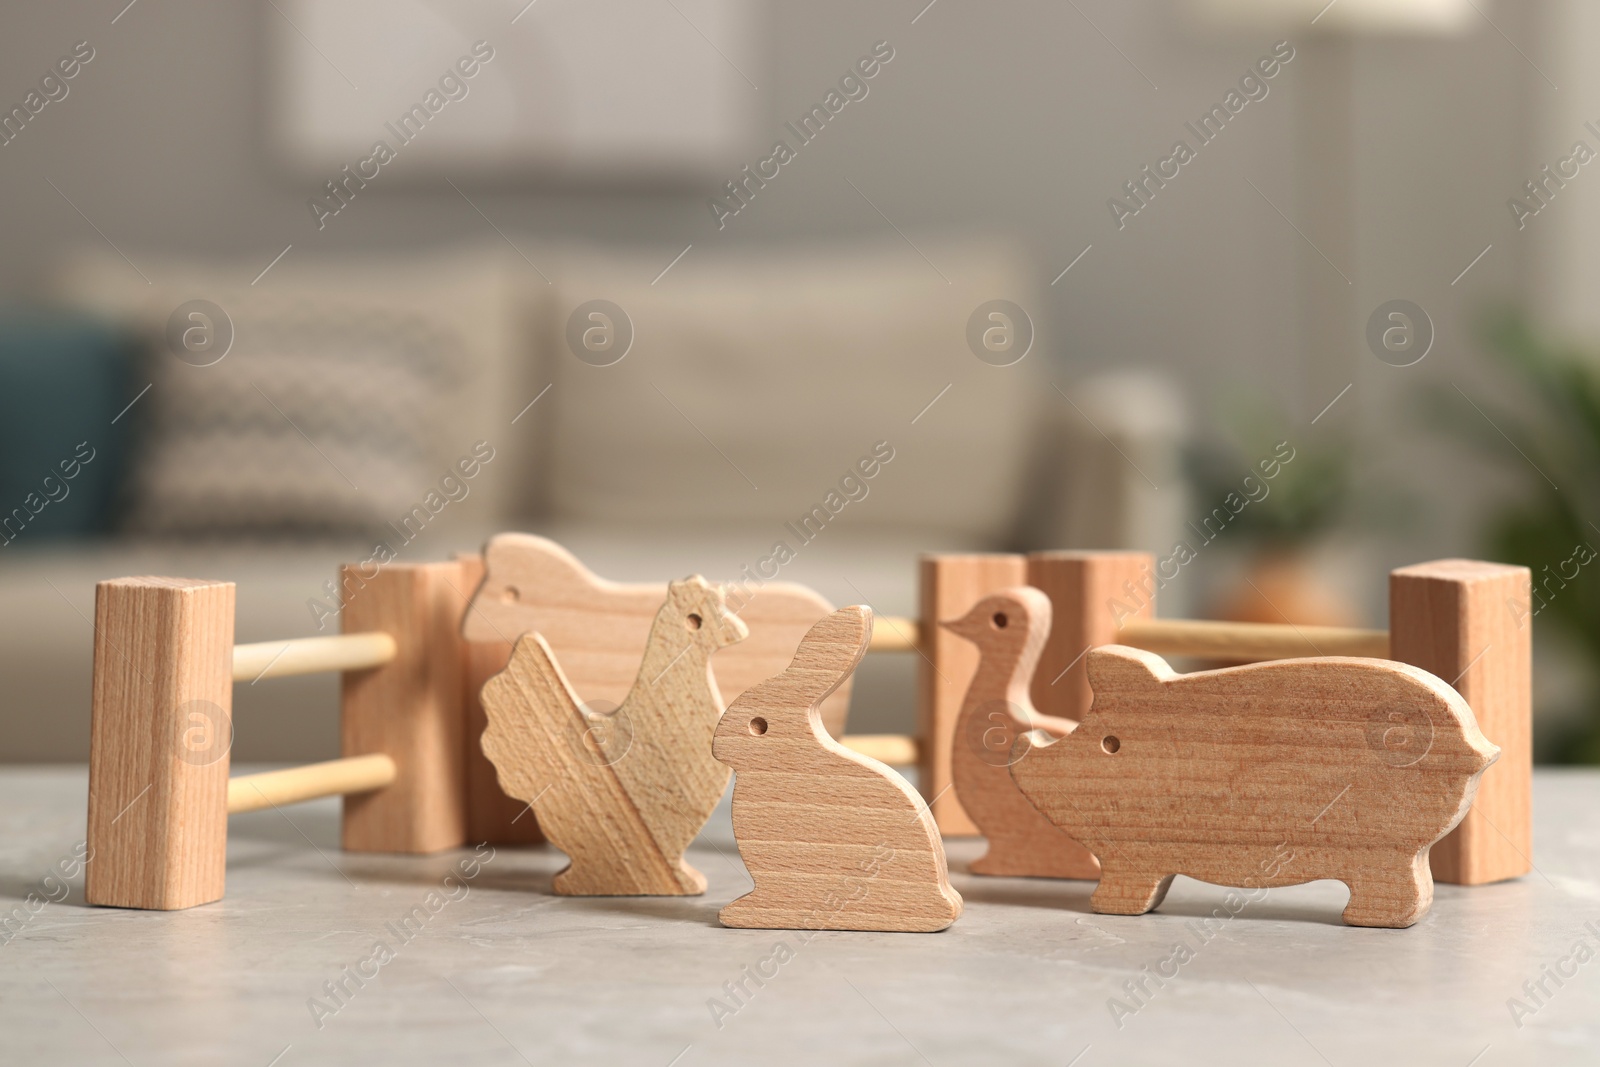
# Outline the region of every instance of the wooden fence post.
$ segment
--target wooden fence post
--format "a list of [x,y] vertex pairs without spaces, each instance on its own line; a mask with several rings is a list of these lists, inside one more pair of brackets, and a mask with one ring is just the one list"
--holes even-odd
[[342,846],[350,851],[428,853],[458,846],[467,841],[463,701],[463,654],[459,631],[466,596],[471,596],[458,561],[383,565],[374,576],[362,574],[359,565],[346,565],[341,574],[345,600],[341,618],[345,632],[376,630],[390,633],[397,643],[396,659],[381,667],[344,673],[342,680],[341,754],[348,756],[382,753],[392,757],[399,771],[396,782],[376,792],[344,797]]
[[1127,620],[1154,618],[1157,580],[1154,557],[1147,553],[1110,551],[1052,551],[1030,553],[1027,563],[1027,581],[1050,597],[1052,605],[1052,629],[1033,680],[1032,697],[1037,712],[1082,722],[1093,699],[1083,658],[1089,648],[1114,642],[1118,628]]
[[218,900],[224,894],[234,632],[235,586],[230,582],[138,576],[99,582],[96,588],[95,630],[86,867],[86,899],[91,904],[158,910],[182,909]]
[[1482,776],[1474,805],[1456,829],[1432,847],[1430,858],[1434,878],[1440,882],[1475,885],[1517,877],[1531,870],[1531,664],[1530,571],[1524,567],[1452,558],[1392,570],[1390,580],[1390,657],[1425,669],[1454,686],[1471,707],[1483,734],[1502,749],[1499,759]]

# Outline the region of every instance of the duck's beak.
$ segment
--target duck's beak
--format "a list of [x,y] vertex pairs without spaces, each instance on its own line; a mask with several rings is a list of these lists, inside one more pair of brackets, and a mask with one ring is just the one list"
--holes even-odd
[[975,616],[969,613],[968,615],[958,619],[945,621],[938,625],[947,630],[970,640],[976,634]]

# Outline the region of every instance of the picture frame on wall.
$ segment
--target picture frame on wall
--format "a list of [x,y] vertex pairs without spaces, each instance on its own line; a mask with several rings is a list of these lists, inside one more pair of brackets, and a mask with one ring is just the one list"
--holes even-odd
[[270,85],[268,123],[274,156],[294,172],[336,178],[347,165],[359,176],[396,173],[399,181],[486,176],[689,182],[713,177],[735,159],[751,134],[758,111],[759,15],[757,0],[663,0],[659,3],[511,3],[480,0],[272,0],[262,8]]

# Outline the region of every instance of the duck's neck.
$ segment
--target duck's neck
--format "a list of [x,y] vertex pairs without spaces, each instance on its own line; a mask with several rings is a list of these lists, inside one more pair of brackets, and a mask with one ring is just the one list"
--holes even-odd
[[987,654],[989,661],[985,666],[983,691],[973,693],[972,698],[981,704],[1001,699],[1030,713],[1033,709],[1030,693],[1032,680],[1042,651],[1037,642],[1030,641],[1026,632],[1018,631],[1003,645],[991,647]]

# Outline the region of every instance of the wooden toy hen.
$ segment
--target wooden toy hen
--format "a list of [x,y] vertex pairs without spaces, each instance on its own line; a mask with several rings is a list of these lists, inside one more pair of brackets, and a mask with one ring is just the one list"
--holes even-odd
[[847,749],[826,733],[818,711],[820,703],[852,673],[871,640],[871,610],[860,605],[841,609],[815,625],[802,640],[789,668],[737,697],[716,728],[713,752],[736,772],[732,817],[737,845],[756,888],[720,910],[720,920],[726,926],[744,928],[929,932],[945,929],[962,913],[962,899],[949,883],[942,841],[928,808],[904,779],[880,762]]
[[972,873],[999,876],[1098,879],[1101,866],[1090,851],[1051,822],[1021,791],[1010,774],[1015,738],[1035,728],[1059,737],[1070,733],[1076,723],[1036,713],[1028,690],[1050,631],[1052,612],[1050,599],[1039,589],[1019,585],[981,599],[964,617],[941,625],[977,645],[981,658],[957,719],[951,760],[953,785],[962,807],[988,840],[988,852],[969,866]]
[[706,878],[684,861],[684,854],[726,789],[730,771],[712,756],[712,739],[723,706],[708,660],[716,650],[744,639],[748,629],[727,610],[722,590],[697,576],[669,584],[666,600],[657,612],[635,683],[620,707],[610,715],[583,706],[543,637],[535,632],[521,637],[506,669],[486,682],[481,696],[488,723],[481,748],[496,768],[502,789],[532,806],[549,841],[570,856],[570,866],[554,878],[553,890],[563,895],[691,895],[705,892]]

